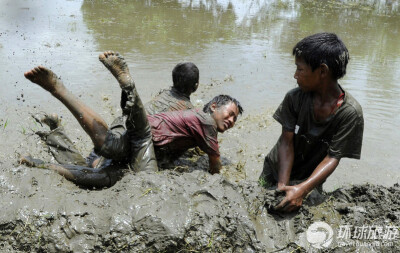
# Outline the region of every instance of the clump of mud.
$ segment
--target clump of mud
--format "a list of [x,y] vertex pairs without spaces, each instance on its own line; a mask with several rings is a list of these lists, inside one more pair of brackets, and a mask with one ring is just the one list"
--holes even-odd
[[[399,225],[400,213],[400,188],[398,184],[390,188],[370,185],[355,186],[338,190],[316,199],[309,198],[301,209],[293,214],[277,214],[269,211],[271,206],[277,204],[282,196],[275,191],[262,188],[258,183],[244,180],[234,184],[221,175],[211,175],[203,171],[194,171],[190,173],[182,173],[171,171],[164,171],[157,173],[128,173],[113,187],[106,189],[82,189],[51,171],[22,167],[3,172],[0,176],[0,196],[2,200],[2,211],[0,215],[0,251],[45,252],[294,252],[305,252],[311,248],[306,238],[306,229],[315,221],[325,221],[335,230],[341,225],[390,224]],[[395,252],[400,249],[398,239],[395,244],[385,248],[386,252]],[[344,252],[334,243],[325,252]],[[370,247],[367,251],[379,251],[383,249]]]

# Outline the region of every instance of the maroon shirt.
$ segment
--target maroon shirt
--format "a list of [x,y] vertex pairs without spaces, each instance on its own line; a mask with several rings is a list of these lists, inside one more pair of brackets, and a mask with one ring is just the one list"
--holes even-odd
[[203,112],[199,109],[194,109],[190,110],[168,112],[147,116],[150,126],[151,126],[152,138],[155,148],[165,150],[170,155],[175,157],[179,156],[188,149],[199,146],[201,150],[210,155],[220,156],[217,135],[217,127],[215,122],[211,115]]

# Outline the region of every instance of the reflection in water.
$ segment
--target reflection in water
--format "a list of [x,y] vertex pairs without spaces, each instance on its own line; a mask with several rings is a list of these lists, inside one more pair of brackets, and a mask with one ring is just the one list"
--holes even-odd
[[93,32],[101,48],[107,48],[111,45],[122,52],[137,51],[144,54],[170,53],[187,54],[201,50],[215,42],[225,42],[234,43],[238,40],[248,40],[255,36],[261,35],[270,27],[271,23],[281,18],[289,19],[296,14],[299,4],[292,0],[273,1],[269,0],[251,1],[217,1],[213,0],[195,1],[176,0],[172,1],[130,1],[118,0],[105,3],[100,0],[85,0],[81,8],[84,16],[84,21]]
[[369,11],[375,13],[373,14],[383,15],[398,14],[399,12],[399,1],[397,0],[355,0],[357,1],[351,0],[338,0],[336,1],[332,1],[334,5],[335,4],[343,8],[343,4],[347,8],[360,9],[364,11]]
[[[393,34],[399,34],[398,18],[399,6],[398,1],[355,0],[333,1],[258,0],[260,1],[232,0],[219,1],[213,0],[204,0],[192,1],[186,0],[164,1],[131,1],[117,0],[106,2],[99,0],[83,0],[82,9],[84,20],[102,49],[113,47],[122,52],[128,52],[133,51],[145,54],[158,54],[162,53],[179,54],[187,54],[201,50],[215,42],[226,42],[233,43],[254,38],[270,39],[271,31],[278,27],[272,27],[278,23],[285,26],[272,39],[278,40],[283,52],[289,52],[296,41],[309,34],[318,31],[335,31],[344,39],[349,47],[354,47],[351,55],[360,55],[367,57],[369,61],[387,61],[386,56],[392,55],[396,57],[400,52],[398,38]],[[382,15],[371,15],[374,11]],[[390,14],[394,16],[383,15]]]
[[208,11],[204,5],[200,5],[198,8],[184,7],[177,1],[111,1],[106,4],[102,0],[92,1],[85,0],[82,6],[82,10],[84,17],[84,21],[93,32],[101,48],[109,48],[111,44],[116,50],[123,52],[138,51],[143,54],[175,53],[184,54],[197,51],[209,43],[223,39],[230,40],[234,37],[234,30],[232,26],[235,22],[235,13],[229,8],[225,10],[219,9],[216,17],[212,12]]

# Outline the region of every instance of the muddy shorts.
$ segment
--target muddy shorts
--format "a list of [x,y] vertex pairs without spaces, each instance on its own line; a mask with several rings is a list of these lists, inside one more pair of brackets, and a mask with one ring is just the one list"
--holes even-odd
[[152,140],[151,130],[147,116],[142,103],[135,88],[131,89],[125,90],[122,91],[126,93],[126,101],[122,104],[123,108],[123,116],[116,119],[112,124],[108,132],[103,145],[100,150],[95,150],[96,153],[106,158],[121,162],[126,162],[133,171],[156,171],[158,170],[154,147]]

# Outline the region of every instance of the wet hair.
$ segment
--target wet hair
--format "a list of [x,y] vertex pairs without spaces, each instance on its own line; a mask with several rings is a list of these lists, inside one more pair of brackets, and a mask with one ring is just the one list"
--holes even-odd
[[192,93],[195,89],[195,88],[199,81],[199,70],[195,64],[190,62],[181,62],[183,63],[178,63],[174,68],[172,72],[173,86],[179,91],[183,93],[188,94]]
[[318,33],[307,37],[303,39],[294,46],[292,54],[297,58],[301,59],[312,68],[312,72],[316,69],[322,64],[326,64],[331,72],[333,78],[338,79],[342,78],[346,73],[346,67],[350,58],[348,50],[340,38],[336,34],[332,33]]
[[211,105],[214,103],[216,103],[216,107],[219,108],[232,102],[238,107],[239,112],[240,116],[243,112],[243,109],[239,101],[232,97],[228,95],[219,95],[215,97],[210,101],[203,107],[203,112],[208,113],[212,113],[211,109]]

